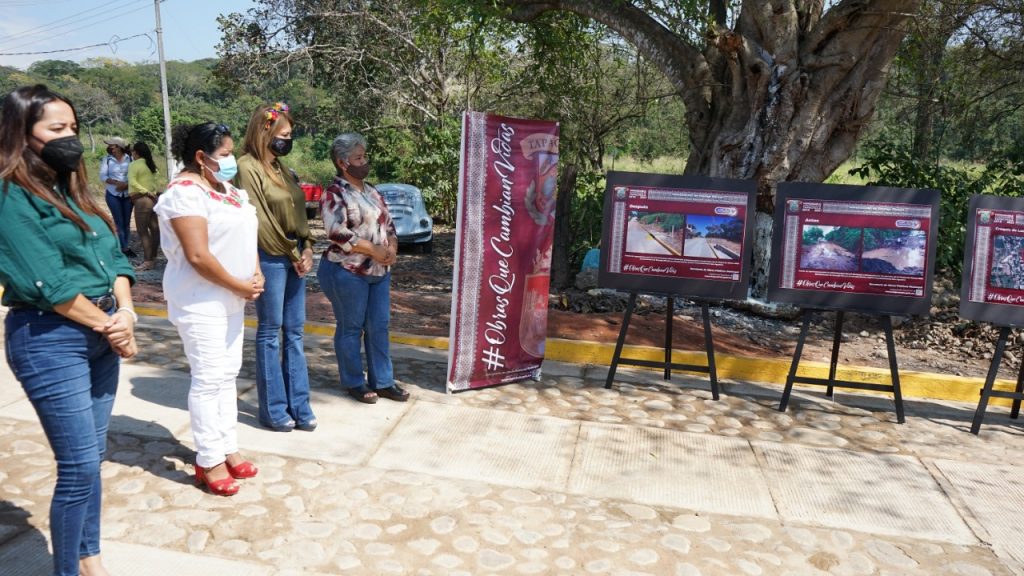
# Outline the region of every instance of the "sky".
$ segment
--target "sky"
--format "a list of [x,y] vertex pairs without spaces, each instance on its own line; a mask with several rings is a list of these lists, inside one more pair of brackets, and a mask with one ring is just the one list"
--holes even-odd
[[[0,0],[0,65],[25,69],[35,61],[50,59],[80,62],[93,57],[112,57],[134,63],[158,61],[154,0]],[[218,15],[244,11],[255,6],[256,0],[162,0],[160,6],[165,56],[167,60],[191,61],[215,56],[220,37],[217,21]],[[7,55],[11,53],[49,51],[88,46],[96,44],[104,45],[83,50],[29,55]],[[139,34],[148,34],[148,37],[128,38]]]

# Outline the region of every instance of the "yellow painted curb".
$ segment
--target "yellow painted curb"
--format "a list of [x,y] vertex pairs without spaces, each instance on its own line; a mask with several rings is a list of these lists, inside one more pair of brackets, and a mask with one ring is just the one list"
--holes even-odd
[[[977,403],[980,390],[984,384],[984,377],[965,377],[916,371],[900,370],[901,390],[905,398],[924,398]],[[749,357],[724,354],[715,354],[718,377],[724,379],[784,385],[791,365],[791,359]],[[598,342],[548,338],[544,355],[550,360],[570,363],[610,366],[615,344]],[[841,365],[836,373],[839,380],[887,384],[891,381],[888,369]],[[448,349],[448,338],[423,336],[392,332],[390,339],[394,343],[440,349]],[[664,361],[663,348],[627,345],[622,352],[626,358],[656,361]],[[673,363],[703,365],[707,364],[705,352],[673,350]],[[799,376],[827,378],[830,365],[820,362],[802,361]],[[334,336],[334,326],[310,322],[305,325],[305,333],[323,336]],[[136,305],[137,314],[165,318],[167,314],[164,308]],[[994,389],[1013,391],[1016,385],[1015,381],[997,379]],[[1003,398],[992,398],[990,405],[1011,406],[1012,400]],[[811,390],[824,390],[818,386],[805,386],[797,384],[797,388]],[[255,318],[245,318],[245,326],[256,327]],[[884,396],[891,396],[886,392],[857,391]]]

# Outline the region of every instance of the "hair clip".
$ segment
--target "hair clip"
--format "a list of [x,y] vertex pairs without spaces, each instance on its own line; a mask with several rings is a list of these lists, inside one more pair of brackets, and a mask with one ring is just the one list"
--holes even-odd
[[289,113],[289,106],[282,102],[277,102],[268,108],[264,115],[265,119],[269,123],[275,122],[279,117],[281,112]]

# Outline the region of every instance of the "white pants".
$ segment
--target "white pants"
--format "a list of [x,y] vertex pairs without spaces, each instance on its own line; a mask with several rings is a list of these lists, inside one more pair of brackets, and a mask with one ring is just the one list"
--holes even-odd
[[238,415],[236,381],[242,362],[243,328],[244,313],[240,312],[226,317],[216,317],[185,313],[175,321],[191,370],[191,384],[188,398],[191,426],[197,451],[196,464],[205,468],[213,467],[225,461],[225,456],[238,451],[236,427]]

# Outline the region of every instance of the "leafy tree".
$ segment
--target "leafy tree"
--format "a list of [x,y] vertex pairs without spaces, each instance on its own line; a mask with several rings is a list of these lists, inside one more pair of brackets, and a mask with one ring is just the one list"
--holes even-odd
[[[165,136],[163,110],[162,106],[152,106],[142,110],[132,118],[130,124],[133,138],[145,142],[151,146],[160,149],[164,148]],[[177,109],[171,109],[171,127],[181,124],[198,122],[202,119]]]
[[862,229],[844,226],[840,227],[836,227],[825,235],[826,240],[841,247],[847,251],[856,254],[859,250],[862,233]]
[[85,126],[89,139],[90,150],[96,151],[96,144],[94,133],[94,129],[98,124],[120,122],[120,111],[116,104],[107,91],[100,87],[68,78],[65,84],[61,89],[64,95],[74,103],[80,126]]
[[814,226],[810,227],[805,227],[802,238],[802,245],[812,245],[821,241],[824,237],[824,233],[820,227]]
[[152,67],[136,66],[129,65],[123,61],[105,58],[101,59],[90,59],[85,62],[83,69],[77,79],[95,86],[103,87],[120,109],[121,118],[131,118],[145,108],[160,102],[160,88],[158,72]]
[[535,22],[548,11],[569,11],[605,24],[657,66],[685,103],[690,149],[686,169],[688,173],[757,180],[759,187],[758,233],[755,244],[754,293],[762,296],[767,276],[768,250],[775,183],[788,180],[823,181],[852,153],[872,115],[885,82],[887,69],[921,0],[842,0],[825,9],[826,2],[801,0],[733,4],[722,0],[699,1],[641,0],[626,1],[452,0],[452,5],[472,7],[486,13],[494,3],[501,10],[490,12],[521,22]]
[[65,60],[40,60],[30,65],[27,70],[28,73],[35,76],[48,81],[59,81],[63,82],[65,78],[78,78],[82,69],[80,65],[74,62]]

